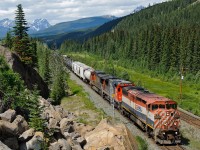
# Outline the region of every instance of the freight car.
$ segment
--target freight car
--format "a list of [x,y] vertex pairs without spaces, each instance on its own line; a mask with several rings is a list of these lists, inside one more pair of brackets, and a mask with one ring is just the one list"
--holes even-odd
[[[73,62],[69,57],[65,57],[66,63],[69,68],[79,77],[85,81],[96,91],[105,99],[113,103],[114,101],[114,105],[121,113],[129,118],[137,124],[143,130],[147,132],[148,136],[153,138],[157,143],[164,144],[177,144],[181,143],[181,135],[179,130],[180,126],[180,115],[177,109],[177,103],[174,101],[169,99],[150,92],[141,87],[136,86],[130,82],[105,73],[101,71],[97,71],[90,67],[80,62]],[[83,69],[81,74],[81,68]]]

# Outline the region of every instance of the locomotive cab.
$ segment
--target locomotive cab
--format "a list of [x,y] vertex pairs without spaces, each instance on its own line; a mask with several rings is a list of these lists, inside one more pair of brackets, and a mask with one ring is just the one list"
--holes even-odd
[[154,115],[154,137],[157,142],[161,144],[172,144],[176,143],[177,144],[181,142],[181,138],[179,130],[180,119],[179,121],[180,116],[179,112],[177,110],[177,103],[173,101],[169,100],[167,101],[156,101],[156,102],[149,105],[148,104],[148,108]]

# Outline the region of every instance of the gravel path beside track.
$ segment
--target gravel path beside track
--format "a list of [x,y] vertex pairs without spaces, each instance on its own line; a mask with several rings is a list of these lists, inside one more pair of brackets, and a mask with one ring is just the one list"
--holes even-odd
[[[102,99],[102,97],[95,92],[86,84],[76,76],[72,73],[70,73],[70,77],[71,79],[76,81],[77,83],[78,84],[82,86],[89,95],[90,100],[94,103],[97,108],[99,108],[103,109],[106,114],[110,116],[114,116],[113,115],[112,107],[110,105],[107,101]],[[156,145],[154,141],[146,136],[145,133],[144,133],[138,128],[129,120],[123,116],[116,110],[115,111],[115,118],[120,121],[124,123],[127,126],[134,136],[138,136],[137,135],[141,137],[147,141],[149,150],[160,150],[160,148]]]

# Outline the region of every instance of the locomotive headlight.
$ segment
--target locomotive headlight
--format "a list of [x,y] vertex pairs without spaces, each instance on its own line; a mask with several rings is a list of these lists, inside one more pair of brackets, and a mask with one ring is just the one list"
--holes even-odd
[[165,132],[163,132],[163,135],[165,135]]
[[178,133],[179,132],[175,132],[176,136]]
[[166,112],[166,116],[169,116],[169,112]]

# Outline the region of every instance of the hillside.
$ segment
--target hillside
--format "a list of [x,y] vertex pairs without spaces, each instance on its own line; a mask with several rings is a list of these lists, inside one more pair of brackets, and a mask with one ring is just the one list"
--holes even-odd
[[97,36],[109,31],[115,27],[124,17],[120,17],[122,18],[118,18],[105,23],[99,27],[95,28],[90,28],[83,30],[79,30],[71,32],[64,33],[56,35],[45,36],[39,37],[41,39],[51,47],[55,42],[58,48],[59,47],[60,47],[63,42],[67,40],[73,40],[79,42],[83,42],[89,39],[90,38]]

